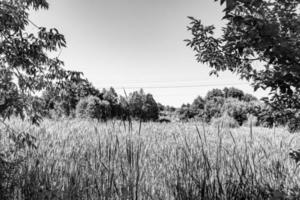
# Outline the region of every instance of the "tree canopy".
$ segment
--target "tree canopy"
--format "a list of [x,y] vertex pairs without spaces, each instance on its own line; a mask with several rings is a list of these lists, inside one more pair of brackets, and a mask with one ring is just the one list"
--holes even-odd
[[190,17],[191,21],[189,29],[192,35],[191,39],[187,40],[187,45],[191,47],[196,53],[197,61],[208,64],[212,69],[211,74],[217,74],[221,71],[228,70],[251,82],[255,90],[259,88],[266,89],[270,89],[271,95],[269,102],[274,103],[279,102],[286,108],[300,108],[299,102],[300,80],[300,27],[299,0],[280,0],[272,1],[262,0],[258,1],[248,0],[220,0],[221,4],[226,3],[227,5],[225,9],[223,18],[226,22],[222,35],[218,37],[214,34],[215,30],[215,26],[206,26],[200,20]]
[[31,22],[29,18],[29,10],[48,9],[48,4],[46,0],[6,0],[0,2],[0,40],[1,38],[0,48],[0,113],[3,120],[13,114],[17,114],[23,118],[27,116],[34,122],[38,122],[40,118],[39,114],[31,102],[32,96],[35,92],[40,91],[50,86],[55,83],[61,87],[63,87],[66,80],[75,81],[82,75],[78,72],[68,71],[63,69],[64,63],[58,58],[49,56],[50,52],[56,52],[67,45],[64,37],[56,28],[48,29],[44,27],[38,27],[34,24],[37,28],[36,32],[28,32],[27,27]]

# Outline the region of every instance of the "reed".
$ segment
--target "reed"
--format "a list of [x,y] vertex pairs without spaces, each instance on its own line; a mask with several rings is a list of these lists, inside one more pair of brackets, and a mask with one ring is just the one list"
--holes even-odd
[[[73,120],[53,121],[44,121],[39,128],[17,120],[13,120],[8,123],[17,130],[25,130],[36,137],[37,150],[27,148],[23,153],[24,158],[16,172],[11,172],[11,178],[1,182],[2,187],[12,187],[10,198],[18,200],[25,199],[39,200],[48,199],[101,199],[105,200],[112,199],[128,200],[168,199],[172,200],[201,199],[205,200],[216,199],[299,199],[300,172],[293,160],[289,159],[288,151],[292,147],[298,147],[300,137],[296,135],[291,135],[283,129],[276,130],[275,136],[273,130],[257,127],[244,127],[234,129],[226,128],[222,129],[193,122],[185,123],[172,123],[166,124],[133,122],[129,130],[122,122],[113,122],[101,123],[94,121]],[[7,146],[3,133],[1,139],[1,148]],[[8,184],[9,180],[13,180]]]

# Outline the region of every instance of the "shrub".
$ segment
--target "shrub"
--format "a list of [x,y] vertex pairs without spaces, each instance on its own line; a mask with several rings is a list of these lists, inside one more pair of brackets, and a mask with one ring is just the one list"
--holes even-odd
[[187,121],[191,119],[196,117],[199,113],[198,114],[197,110],[190,108],[192,107],[182,106],[178,111],[178,113],[177,111],[180,120],[183,121]]
[[104,100],[102,101],[97,97],[93,96],[89,96],[91,97],[81,99],[77,105],[76,108],[76,116],[82,118],[88,118],[93,119],[102,120],[106,121],[111,115],[111,107],[108,101]]
[[258,101],[258,99],[254,96],[250,94],[246,93],[242,98],[243,101],[249,102],[254,101]]
[[205,98],[206,102],[207,100],[211,100],[215,98],[216,97],[222,97],[223,99],[224,95],[224,94],[222,90],[220,89],[213,89],[209,91],[208,92]]
[[288,130],[290,133],[294,133],[300,131],[300,113],[298,112],[296,112],[292,118],[291,116],[289,120],[288,118],[287,126]]
[[78,103],[76,107],[76,117],[80,118],[84,118],[88,117],[86,115],[86,110],[88,103],[87,98],[82,98]]
[[70,106],[69,105],[67,101],[59,101],[61,102],[56,102],[54,106],[54,111],[55,111],[57,116],[60,117],[69,116],[71,112]]
[[255,116],[251,114],[248,114],[247,117],[247,121],[246,121],[242,124],[245,126],[251,126],[249,125],[254,126],[259,126],[258,118]]
[[136,91],[132,93],[129,95],[128,106],[130,110],[130,115],[131,113],[132,117],[139,119],[143,121],[148,121],[152,120],[154,121],[158,119],[159,117],[159,110],[158,106],[156,102],[151,94],[145,94],[143,90],[139,90],[141,91]]
[[236,98],[240,100],[242,100],[242,99],[244,96],[244,92],[241,90],[233,87],[227,88],[226,86],[223,90],[225,98]]
[[221,117],[217,118],[212,118],[211,123],[214,127],[218,127],[223,128],[223,127],[228,128],[238,128],[240,126],[238,122],[232,117],[231,117],[226,113],[224,113]]
[[166,118],[161,118],[157,120],[157,122],[162,123],[169,123],[172,121],[170,119]]
[[221,114],[221,109],[224,103],[224,98],[222,97],[214,97],[214,98],[206,102],[204,110],[204,114],[205,120],[206,122],[210,122],[212,118],[216,118],[221,117],[222,113]]
[[97,97],[91,96],[87,98],[87,103],[85,113],[88,118],[94,119],[98,119],[99,120],[102,116],[101,110],[102,112],[101,100]]
[[104,121],[105,121],[111,117],[112,112],[112,108],[109,102],[105,100],[101,101],[100,100],[99,109],[99,118],[97,119],[100,119]]
[[247,120],[248,108],[247,103],[245,102],[239,101],[238,99],[230,98],[228,100],[227,98],[221,110],[222,113],[226,113],[231,117],[232,117],[238,122],[240,126]]

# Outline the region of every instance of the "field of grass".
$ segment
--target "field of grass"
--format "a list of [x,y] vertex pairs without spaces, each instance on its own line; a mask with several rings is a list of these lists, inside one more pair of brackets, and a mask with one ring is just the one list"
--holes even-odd
[[[31,199],[35,200],[52,199],[86,199],[155,200],[167,200],[254,199],[300,199],[300,171],[294,161],[290,159],[288,153],[290,148],[297,148],[300,143],[300,136],[290,134],[283,129],[268,129],[256,127],[251,131],[249,127],[243,127],[236,129],[216,128],[198,123],[171,123],[167,124],[151,123],[143,123],[140,130],[139,122],[134,122],[131,129],[119,121],[103,123],[76,120],[44,121],[39,128],[17,120],[8,123],[17,130],[27,131],[36,137],[37,150],[26,149],[23,153],[24,161],[20,165],[18,169],[14,169],[6,180],[1,182],[3,191],[10,191],[10,199]],[[3,132],[0,141],[0,152],[8,151],[10,146]]]

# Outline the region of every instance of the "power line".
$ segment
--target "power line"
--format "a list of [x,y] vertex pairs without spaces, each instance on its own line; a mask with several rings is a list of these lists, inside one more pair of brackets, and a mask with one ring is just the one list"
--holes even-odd
[[[112,81],[102,81],[102,83],[107,84],[109,83],[110,84],[114,85],[114,83],[116,83],[120,85],[123,84],[128,84],[135,83],[140,84],[157,83],[172,83],[170,84],[179,83],[190,83],[190,84],[194,83],[199,84],[197,83],[203,84],[208,83],[209,85],[211,81],[199,81],[199,79],[195,80],[190,80],[190,79],[188,80],[168,80],[170,81],[152,80],[148,81],[142,80],[126,80],[122,83],[123,82],[119,83]],[[225,81],[232,81],[230,80],[222,80]],[[99,82],[97,81],[98,84],[101,84],[101,82]]]
[[222,83],[218,84],[207,84],[189,85],[183,85],[165,86],[139,86],[121,87],[115,87],[115,89],[141,89],[139,88],[148,89],[164,89],[187,88],[194,88],[205,87],[218,86],[235,85],[248,85],[248,83]]

